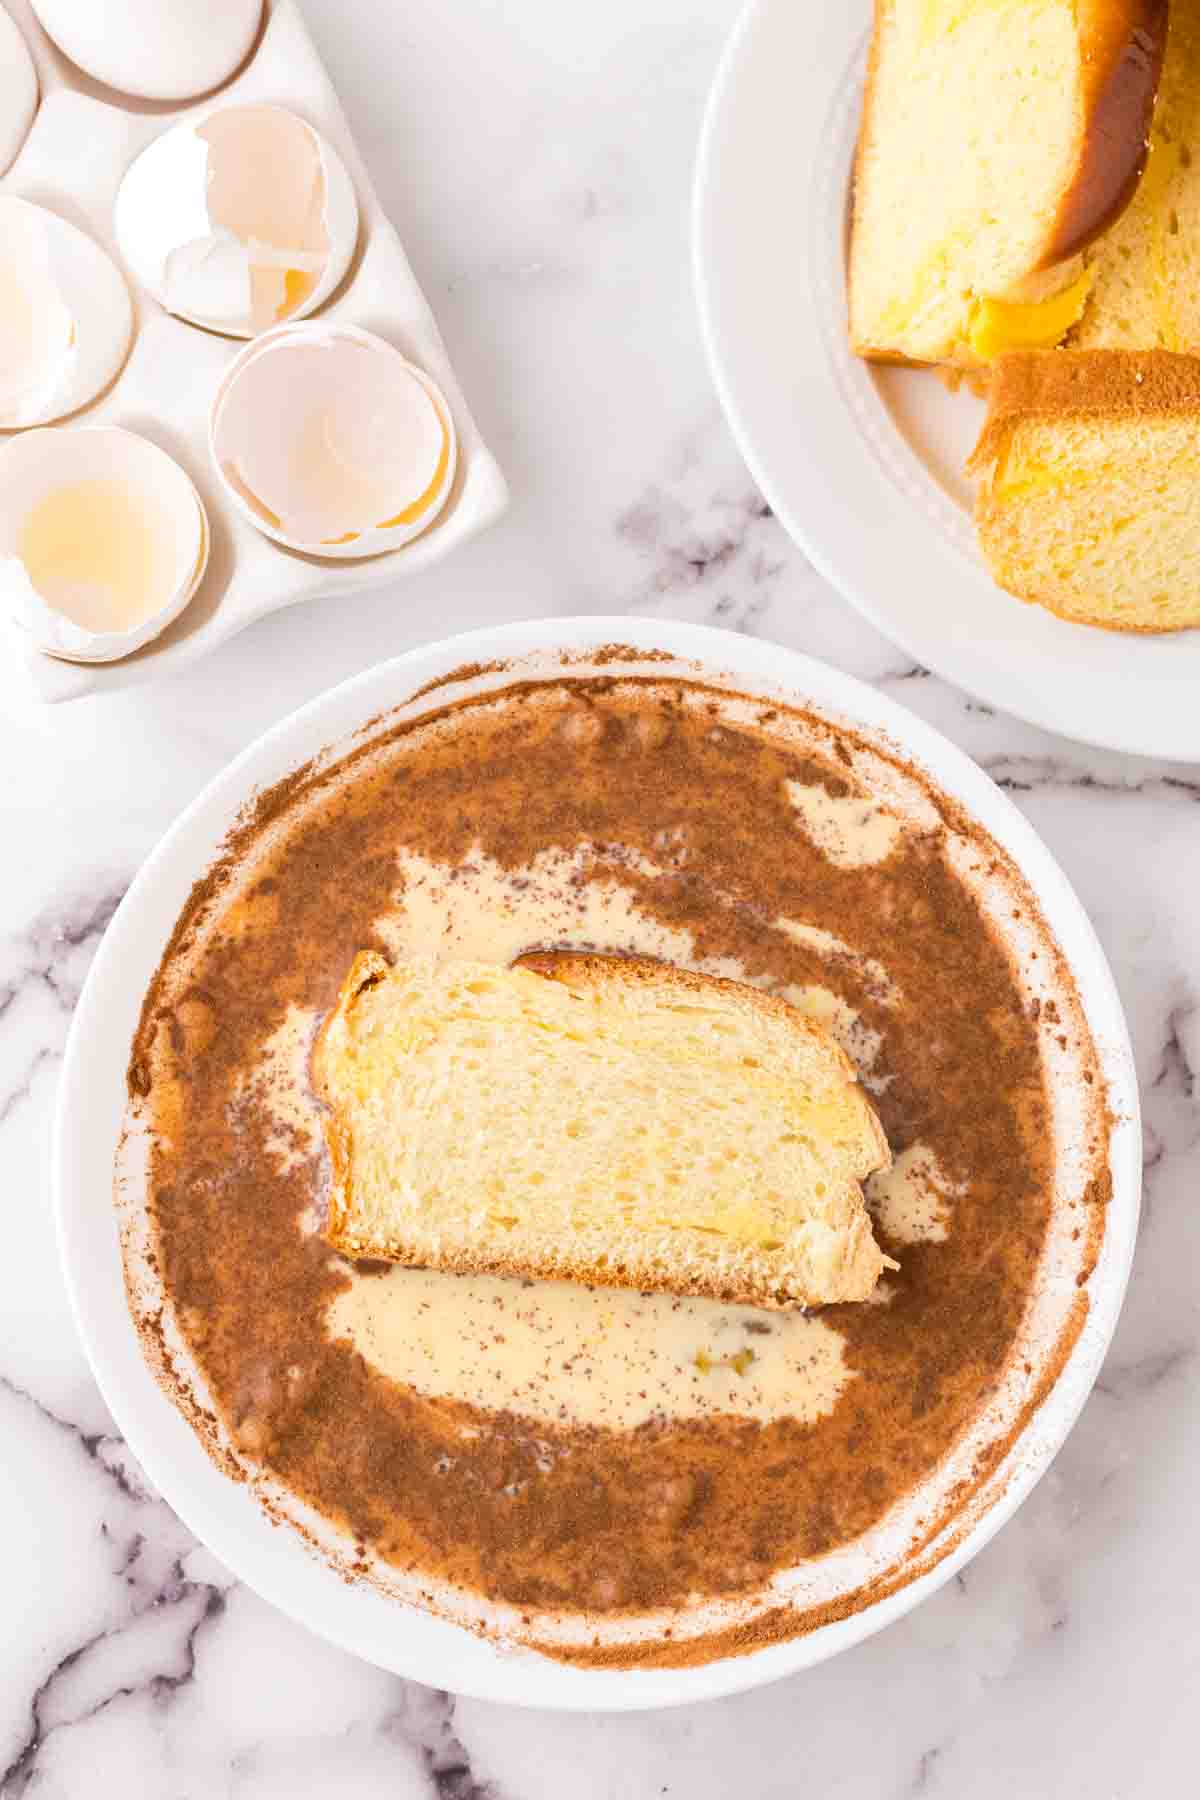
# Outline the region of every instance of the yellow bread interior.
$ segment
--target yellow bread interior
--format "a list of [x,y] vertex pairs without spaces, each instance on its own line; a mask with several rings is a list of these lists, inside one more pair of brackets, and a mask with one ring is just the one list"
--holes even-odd
[[1071,338],[1072,347],[1187,350],[1200,349],[1200,0],[1171,0],[1165,56],[1150,135],[1150,153],[1139,186],[1128,208],[1090,252],[1091,293],[1081,321]]
[[872,1234],[860,1183],[891,1160],[882,1130],[843,1053],[819,1028],[784,1002],[754,990],[636,958],[557,955],[510,967],[419,958],[390,965],[372,951],[359,955],[313,1055],[316,1085],[329,1109],[326,1131],[334,1170],[327,1238],[346,1254],[467,1272],[495,1272],[708,1296],[759,1306],[817,1305],[869,1296],[885,1262]]
[[[1154,354],[1059,351],[1001,361],[993,386],[993,410],[971,464],[981,478],[975,509],[981,547],[999,585],[1070,619],[1115,629],[1164,632],[1200,625],[1200,359]],[[1024,378],[1027,394],[1011,392]]]
[[[1044,290],[1031,305],[1021,288],[1039,269],[1080,156],[1083,61],[1075,7],[1067,0],[883,0],[877,8],[873,63],[857,165],[850,263],[850,337],[856,352],[933,363],[977,364],[1014,345],[1055,344],[1079,317],[1086,297],[1077,260],[1045,273]],[[1022,310],[1006,314],[996,304],[1008,301]]]

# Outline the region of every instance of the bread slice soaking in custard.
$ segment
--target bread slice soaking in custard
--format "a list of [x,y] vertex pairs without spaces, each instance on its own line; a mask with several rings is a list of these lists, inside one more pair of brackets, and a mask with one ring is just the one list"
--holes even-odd
[[891,1160],[883,1131],[842,1050],[795,1007],[755,989],[643,959],[560,953],[529,955],[511,967],[417,958],[391,965],[375,952],[359,954],[314,1050],[314,1077],[327,1109],[325,1129],[334,1172],[326,1237],[345,1254],[460,1272],[486,1272],[704,1296],[760,1307],[812,1306],[868,1298],[887,1262],[873,1236],[860,1184]]

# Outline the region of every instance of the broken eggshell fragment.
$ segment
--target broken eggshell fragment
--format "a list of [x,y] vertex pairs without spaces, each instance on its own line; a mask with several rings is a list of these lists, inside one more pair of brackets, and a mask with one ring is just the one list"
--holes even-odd
[[164,630],[189,602],[204,575],[210,545],[207,515],[190,479],[174,460],[150,441],[116,427],[81,427],[71,430],[27,432],[0,450],[0,605],[41,651],[74,662],[111,662],[127,656]]
[[5,193],[0,196],[0,429],[9,430],[48,423],[89,403],[116,377],[128,352],[133,326],[132,304],[124,280],[105,251],[79,229],[49,210]]
[[457,440],[449,407],[436,385],[388,342],[355,327],[311,324],[283,327],[244,349],[227,371],[213,405],[209,437],[214,464],[235,506],[264,534],[291,549],[333,558],[362,558],[398,548],[427,529],[443,510],[456,474]]
[[223,107],[175,126],[149,144],[127,169],[115,202],[114,225],[123,256],[140,281],[167,310],[195,324],[232,336],[249,337],[314,311],[338,287],[353,257],[358,234],[358,209],[352,182],[339,156],[320,134],[294,113],[272,104]]

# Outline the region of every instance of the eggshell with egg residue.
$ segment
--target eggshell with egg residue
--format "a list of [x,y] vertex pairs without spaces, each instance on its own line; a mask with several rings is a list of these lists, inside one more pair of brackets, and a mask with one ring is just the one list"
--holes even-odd
[[214,463],[234,504],[262,533],[293,550],[340,559],[377,555],[402,546],[429,528],[445,508],[457,470],[457,439],[449,406],[434,383],[387,342],[357,328],[307,324],[281,327],[247,347],[227,370],[211,411],[210,441]]
[[0,603],[14,624],[44,652],[74,662],[111,662],[129,655],[163,631],[187,605],[203,578],[209,551],[208,517],[190,478],[169,455],[147,439],[113,426],[24,432],[0,451]]
[[340,157],[315,129],[290,110],[272,105],[227,106],[172,127],[148,145],[125,172],[115,203],[114,222],[121,253],[138,279],[168,311],[204,328],[248,338],[313,312],[337,289],[353,257],[358,235],[358,209],[353,184]]

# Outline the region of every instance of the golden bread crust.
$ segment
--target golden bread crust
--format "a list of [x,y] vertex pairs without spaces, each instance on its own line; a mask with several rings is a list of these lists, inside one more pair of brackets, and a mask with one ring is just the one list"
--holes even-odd
[[311,1056],[314,1089],[327,1108],[321,1121],[332,1168],[325,1235],[329,1242],[349,1255],[356,1254],[343,1243],[352,1213],[352,1134],[334,1106],[323,1080],[324,1057],[323,1049],[328,1033],[336,1021],[349,1015],[362,995],[387,975],[389,964],[378,951],[360,951],[353,960],[336,1002],[318,1032]]
[[988,410],[979,439],[967,462],[969,471],[981,477],[1004,450],[1015,425],[1033,419],[1046,420],[1166,417],[1200,413],[1200,356],[1159,350],[1051,350],[1007,352],[996,359],[988,394]]

